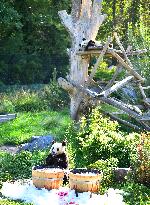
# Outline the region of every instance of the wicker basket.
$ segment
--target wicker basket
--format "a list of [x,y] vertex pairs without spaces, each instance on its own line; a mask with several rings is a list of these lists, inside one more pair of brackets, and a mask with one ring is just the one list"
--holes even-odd
[[97,170],[78,169],[73,169],[75,170],[71,170],[69,176],[69,180],[70,188],[73,189],[78,192],[89,192],[87,191],[94,192],[98,192],[100,187],[100,181],[102,177],[102,174]]
[[57,189],[61,186],[62,186],[64,174],[64,171],[60,169],[54,168],[45,168],[37,167],[33,167],[32,170],[32,177],[33,185],[34,183],[35,187],[40,188],[45,188],[49,190],[53,189]]

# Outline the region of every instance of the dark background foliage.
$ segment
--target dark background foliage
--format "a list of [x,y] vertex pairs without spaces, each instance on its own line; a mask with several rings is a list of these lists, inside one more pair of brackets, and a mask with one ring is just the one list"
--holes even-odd
[[[58,16],[58,11],[65,9],[70,13],[71,5],[71,0],[22,0],[23,1],[15,0],[1,0],[0,3],[0,84],[20,84],[43,83],[48,83],[52,75],[53,69],[56,68],[58,76],[65,76],[69,66],[68,56],[66,51],[67,47],[70,47],[70,41],[68,33],[62,25]],[[105,40],[108,35],[112,35],[112,30],[117,30],[126,46],[130,39],[128,32],[130,28],[136,37],[140,36],[140,29],[144,27],[144,35],[145,39],[148,38],[148,12],[147,7],[148,1],[146,0],[139,1],[131,0],[127,1],[123,0],[122,1],[116,0],[103,0],[103,12],[107,14],[107,19],[101,28],[98,35],[98,39]],[[143,42],[143,37],[138,41]]]

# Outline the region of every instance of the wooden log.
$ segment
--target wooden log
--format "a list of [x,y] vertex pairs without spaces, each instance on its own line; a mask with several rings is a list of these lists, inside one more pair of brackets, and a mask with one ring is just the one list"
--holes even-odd
[[122,66],[119,64],[118,64],[115,72],[112,78],[108,83],[104,89],[105,90],[111,87],[114,83],[118,75],[122,70]]
[[144,129],[148,130],[149,132],[150,130],[150,126],[149,126],[145,123],[141,121],[141,115],[138,114],[132,110],[124,106],[123,107],[121,103],[117,101],[112,98],[109,98],[101,97],[100,100],[106,103],[114,106],[121,110],[122,110],[128,114],[128,115],[132,117],[140,124],[144,127]]
[[124,125],[125,125],[139,131],[140,130],[142,130],[142,128],[140,128],[140,127],[133,124],[129,122],[118,117],[111,113],[101,111],[103,112],[103,113],[107,115],[112,119],[117,121]]
[[113,115],[121,115],[126,113],[123,111],[119,111],[117,112],[112,112]]
[[[115,106],[123,111],[128,113],[128,110],[130,113],[130,110],[132,115],[133,113],[133,117],[137,117],[139,120],[141,117],[142,113],[139,106],[132,105],[123,103],[123,102],[117,99],[117,100],[113,98],[108,98],[98,95],[100,94],[87,88],[83,86],[78,84],[75,82],[71,80],[72,81],[68,81],[72,84],[72,86],[77,88],[77,89],[85,95],[90,95],[91,97],[99,99],[100,101],[104,101],[106,104],[108,100],[108,104]],[[109,103],[110,102],[112,103]]]
[[[95,48],[91,47],[91,48],[89,47],[88,51],[77,51],[77,55],[82,55],[80,56],[87,55],[99,55],[101,52],[103,48],[104,47],[99,48],[93,47]],[[142,50],[140,50],[128,52],[127,53],[126,52],[127,56],[132,56],[137,55],[144,54],[148,51],[144,49]],[[123,54],[121,50],[118,50],[114,49],[115,52],[122,57],[123,57]],[[109,50],[107,50],[106,55],[111,56],[112,56]]]
[[105,90],[98,95],[101,96],[107,97],[107,96],[121,88],[134,78],[134,76],[129,76],[127,77],[121,81],[117,83],[111,87],[109,89]]
[[150,89],[150,86],[146,86],[148,87],[141,87],[145,90]]
[[100,97],[99,99],[104,102],[106,103],[114,106],[121,110],[122,110],[127,113],[129,114],[127,115],[131,115],[130,116],[139,120],[141,117],[141,115],[136,113],[136,112],[125,106],[125,105],[118,101],[112,98]]
[[142,78],[135,70],[134,71],[132,67],[127,64],[126,63],[123,59],[123,58],[120,57],[117,53],[112,50],[109,51],[112,55],[113,56],[116,58],[117,58],[117,59],[122,65],[123,66],[129,71],[129,73],[133,75],[136,79],[141,81],[142,84],[144,82],[144,78]]
[[116,32],[114,32],[114,36],[116,39],[116,41],[120,48],[123,54],[125,59],[132,69],[133,69],[132,63],[131,62],[127,56],[126,52],[123,46],[120,41],[119,37],[118,37]]
[[138,83],[138,86],[142,96],[144,100],[147,98],[143,88],[141,84],[142,83]]
[[150,98],[145,98],[147,99],[143,99],[144,104],[149,108],[150,108]]
[[143,116],[141,119],[141,121],[150,121],[150,116]]
[[75,94],[77,92],[74,86],[69,82],[65,79],[61,77],[59,78],[58,79],[58,84],[71,95]]
[[138,50],[127,52],[126,53],[128,56],[139,55],[147,53],[149,51],[146,49],[142,49],[140,50],[141,49]]
[[[72,81],[68,81],[73,85],[71,86],[75,87],[81,92],[85,95],[90,95],[91,97],[99,99],[99,100],[114,106],[125,112],[130,113],[132,117],[137,117],[135,118],[139,119],[141,118],[141,114],[138,114],[136,108],[134,106],[123,103],[122,101],[116,100],[113,98],[108,98],[98,95],[100,94],[96,92],[84,87],[85,86],[80,85],[75,82],[71,80]],[[139,113],[141,113],[140,111]]]
[[[108,104],[113,106],[123,111],[127,114],[133,118],[147,130],[150,131],[150,126],[149,126],[141,120],[142,118],[141,119],[141,114],[136,113],[138,112],[133,111],[133,107],[129,108],[128,105],[125,104],[120,101],[118,101],[112,98],[100,97],[99,98],[99,94],[87,88],[83,88],[85,87],[81,85],[79,85],[75,82],[71,81],[73,82],[70,82],[74,88],[75,86],[79,91],[83,93],[82,95],[87,95],[91,96],[91,97]],[[78,106],[79,106],[81,101],[80,97],[76,96],[78,101],[76,102],[78,102]],[[77,110],[78,112],[78,107]]]

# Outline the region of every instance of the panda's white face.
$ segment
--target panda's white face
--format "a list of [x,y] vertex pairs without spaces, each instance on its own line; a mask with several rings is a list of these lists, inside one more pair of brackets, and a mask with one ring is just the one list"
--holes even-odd
[[61,144],[63,143],[57,143],[57,142],[53,144],[50,150],[50,153],[53,155],[57,155],[61,154],[65,152],[65,145]]
[[84,38],[83,38],[81,43],[78,45],[82,48],[85,48],[87,45],[89,41]]

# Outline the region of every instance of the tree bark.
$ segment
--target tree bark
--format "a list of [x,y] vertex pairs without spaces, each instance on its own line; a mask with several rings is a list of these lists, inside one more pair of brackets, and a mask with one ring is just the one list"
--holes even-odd
[[[68,76],[68,79],[75,82],[80,85],[84,87],[86,82],[88,79],[88,72],[89,62],[90,60],[88,56],[83,58],[76,53],[79,51],[79,45],[82,41],[83,37],[84,38],[88,40],[95,40],[96,37],[100,26],[104,20],[106,16],[101,14],[101,8],[102,0],[94,0],[92,4],[92,0],[72,0],[72,9],[71,14],[67,14],[67,12],[65,11],[59,11],[59,15],[63,24],[68,31],[70,35],[72,43],[72,45],[69,54],[70,52],[70,72]],[[82,94],[78,91],[72,93],[71,98],[71,103],[70,107],[71,115],[72,119],[77,119],[78,117],[78,111],[80,104],[82,100]],[[66,89],[68,89],[67,86]]]

